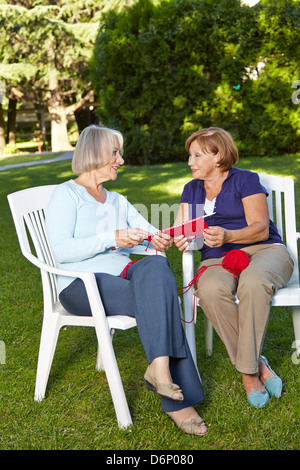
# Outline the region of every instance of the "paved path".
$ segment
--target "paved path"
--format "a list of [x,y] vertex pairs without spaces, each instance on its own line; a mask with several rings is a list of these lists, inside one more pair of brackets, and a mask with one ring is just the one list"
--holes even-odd
[[44,164],[51,163],[64,160],[71,159],[73,155],[73,151],[67,151],[55,158],[48,159],[35,161],[21,163],[15,164],[10,165],[0,166],[0,171],[2,171],[9,170],[14,168],[25,167]]

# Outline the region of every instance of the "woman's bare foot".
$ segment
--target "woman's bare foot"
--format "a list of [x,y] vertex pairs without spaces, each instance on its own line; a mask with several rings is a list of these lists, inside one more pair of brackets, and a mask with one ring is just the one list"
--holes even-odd
[[171,412],[166,412],[167,415],[173,420],[177,427],[181,429],[188,434],[191,434],[199,436],[203,436],[207,433],[207,428],[204,422],[193,407],[188,407],[177,411]]
[[267,379],[273,377],[274,373],[260,357],[259,362],[259,372],[255,374],[242,374],[242,378],[244,387],[248,396],[252,391],[263,391]]
[[265,388],[264,385],[259,378],[258,373],[254,374],[242,374],[243,384],[245,388],[247,396],[247,400],[250,405],[256,408],[261,408],[265,406],[268,402],[270,397],[268,392]]
[[[169,366],[169,356],[160,356],[155,359],[149,364],[148,369],[152,377],[154,378],[156,382],[163,384],[173,384],[173,382],[170,371]],[[183,401],[183,394],[179,391],[175,391],[172,394],[172,398],[179,401]]]
[[274,371],[271,370],[264,361],[260,358],[259,363],[259,377],[262,383],[265,385],[268,378],[274,377]]
[[246,374],[242,373],[242,380],[247,396],[252,392],[255,391],[261,392],[265,390],[264,386],[260,379],[259,378],[258,373],[256,374]]

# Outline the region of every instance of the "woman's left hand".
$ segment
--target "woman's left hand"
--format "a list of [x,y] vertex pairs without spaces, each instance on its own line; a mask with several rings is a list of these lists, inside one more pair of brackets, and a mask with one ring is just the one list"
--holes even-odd
[[169,235],[161,232],[158,234],[154,235],[152,239],[151,238],[151,242],[154,248],[158,251],[159,251],[163,252],[167,250],[172,246],[173,240],[173,238]]
[[222,246],[223,244],[228,242],[229,236],[229,231],[222,227],[218,226],[211,226],[204,230],[204,242],[208,247],[213,248]]

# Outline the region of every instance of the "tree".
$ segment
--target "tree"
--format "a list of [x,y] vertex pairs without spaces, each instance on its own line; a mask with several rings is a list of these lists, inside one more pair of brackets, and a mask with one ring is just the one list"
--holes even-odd
[[[168,0],[154,3],[150,0],[140,0],[125,12],[108,11],[102,19],[92,61],[92,79],[99,104],[98,111],[100,120],[121,130],[126,135],[126,159],[133,163],[151,163],[186,159],[184,144],[187,135],[199,128],[210,126],[220,126],[232,133],[237,142],[242,154],[268,155],[272,143],[273,151],[284,152],[296,149],[298,123],[295,106],[291,101],[291,82],[299,77],[295,59],[299,53],[299,10],[296,0],[263,0],[252,9],[236,0]],[[258,64],[264,60],[265,69],[259,70]],[[258,69],[257,77],[252,73]]]
[[0,82],[0,155],[4,152],[5,146],[5,136],[4,127],[3,108],[3,102],[5,95],[5,90],[4,83],[2,82]]
[[[293,88],[293,83],[300,79],[299,59],[300,55],[300,10],[298,0],[262,0],[254,8],[257,21],[257,29],[260,40],[257,44],[255,57],[256,61],[252,61],[252,68],[256,73],[255,80],[248,80],[244,82],[241,92],[244,104],[243,109],[239,116],[240,122],[240,139],[250,143],[248,152],[264,155],[269,155],[288,152],[295,152],[299,149],[300,135],[300,124],[299,107],[292,102]],[[261,68],[256,67],[259,62],[262,66]]]
[[9,93],[19,100],[21,96],[37,104],[47,106],[51,119],[51,145],[53,151],[71,148],[67,133],[67,117],[91,99],[93,92],[88,76],[89,72],[88,65],[99,23],[99,15],[96,1],[62,1],[52,2],[31,1],[21,2],[27,6],[21,6],[18,1],[8,5],[1,0],[0,9],[0,24],[1,28],[0,51],[1,57],[0,78],[6,82]]
[[93,82],[100,105],[98,109],[100,119],[123,130],[126,137],[127,158],[140,163],[153,163],[167,159],[178,160],[185,158],[184,141],[187,134],[201,126],[215,125],[226,120],[227,129],[235,131],[235,117],[241,104],[239,93],[234,89],[240,82],[250,59],[248,50],[243,39],[251,36],[255,20],[250,8],[242,8],[237,0],[224,0],[217,2],[210,0],[175,0],[163,1],[155,4],[149,0],[140,0],[125,13],[108,12],[103,18],[95,46],[95,52],[93,58]]

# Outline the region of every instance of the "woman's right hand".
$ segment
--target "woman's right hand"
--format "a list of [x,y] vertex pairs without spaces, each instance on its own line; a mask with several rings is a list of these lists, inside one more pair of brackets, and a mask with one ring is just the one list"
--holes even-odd
[[189,251],[190,244],[189,244],[188,240],[184,235],[180,235],[180,236],[174,238],[174,243],[176,247],[177,247],[179,251],[185,252]]
[[127,248],[131,248],[138,245],[139,243],[143,243],[144,242],[144,238],[143,236],[147,237],[151,234],[150,233],[144,230],[137,228],[126,228],[128,229],[124,229],[116,230],[115,233],[116,243],[118,247]]

